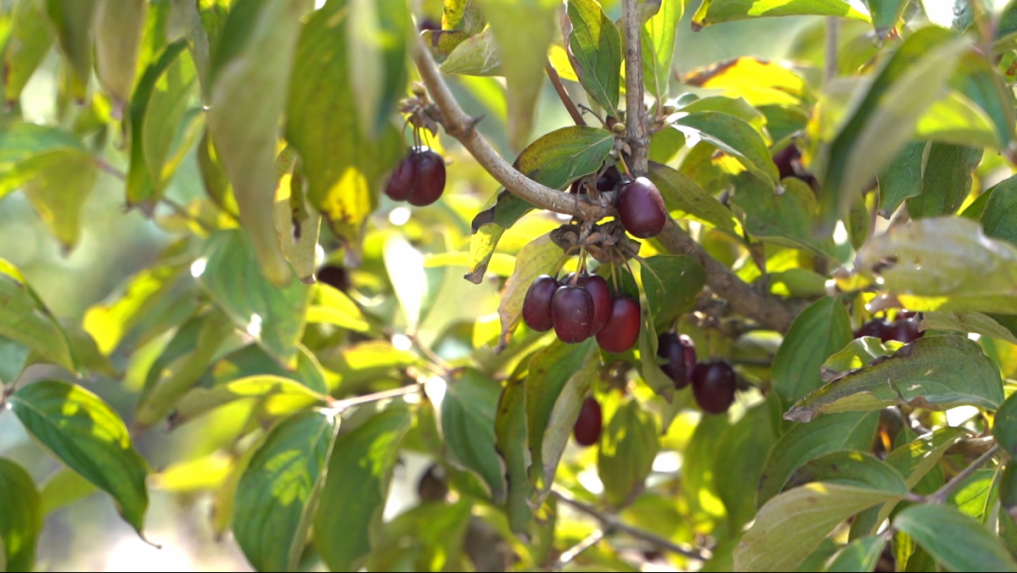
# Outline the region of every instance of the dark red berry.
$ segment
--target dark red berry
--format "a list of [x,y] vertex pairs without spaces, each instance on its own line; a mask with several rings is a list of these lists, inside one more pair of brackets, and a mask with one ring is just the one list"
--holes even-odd
[[914,311],[900,310],[895,316],[895,320],[901,320],[912,319],[916,318],[918,313]]
[[637,238],[648,238],[653,237],[660,233],[666,222],[667,214],[662,197],[656,187],[646,177],[640,177],[622,186],[617,199],[617,208],[623,225],[628,232]]
[[522,317],[527,326],[533,330],[540,332],[545,332],[553,328],[552,311],[552,299],[555,293],[559,288],[559,284],[554,278],[547,275],[541,275],[531,283],[524,298],[522,313]]
[[598,334],[607,322],[611,311],[611,298],[610,289],[607,282],[602,276],[594,274],[582,274],[577,280],[577,286],[584,288],[591,294],[594,304],[593,334]]
[[596,182],[596,187],[598,191],[605,192],[614,191],[621,181],[621,175],[616,166],[612,165],[605,169]]
[[772,160],[778,169],[780,178],[783,179],[790,177],[797,177],[797,172],[793,164],[800,158],[800,152],[794,144],[790,144],[773,155]]
[[611,313],[604,327],[597,335],[597,341],[600,347],[610,353],[622,353],[633,347],[638,339],[641,325],[641,314],[638,301],[627,295],[619,295],[612,298],[611,303]]
[[563,286],[554,293],[551,304],[553,327],[558,338],[565,343],[579,343],[591,336],[594,316],[594,304],[592,296],[586,289],[576,286]]
[[698,404],[705,413],[718,414],[726,412],[734,401],[736,385],[736,376],[731,366],[724,361],[719,360],[698,364],[692,377],[693,393]]
[[327,265],[319,269],[316,274],[316,278],[318,282],[325,284],[344,292],[348,290],[349,286],[349,276],[345,268],[333,265]]
[[417,168],[416,181],[412,191],[407,197],[407,201],[413,206],[426,206],[434,203],[440,198],[444,190],[446,181],[446,170],[444,160],[440,155],[429,149],[411,152],[419,157]]
[[578,179],[572,183],[570,187],[570,194],[587,194],[587,189],[583,183],[583,179]]
[[907,319],[905,320],[900,320],[888,327],[884,335],[884,342],[891,340],[895,340],[905,343],[909,343],[924,336],[924,332],[919,332],[917,322]]
[[889,326],[883,319],[873,319],[862,325],[855,333],[854,337],[857,339],[865,336],[869,336],[879,338],[883,340],[889,327]]
[[662,370],[672,381],[676,389],[681,389],[687,386],[690,381],[684,356],[683,348],[676,333],[666,332],[658,335],[658,346],[657,355],[668,361],[660,366]]
[[582,404],[578,418],[574,426],[573,434],[577,443],[586,447],[593,445],[599,440],[602,428],[602,412],[599,404],[593,397],[587,397]]
[[392,199],[396,201],[406,201],[412,193],[416,184],[417,176],[419,165],[419,154],[411,151],[399,164],[393,172],[386,186],[385,193]]
[[428,30],[435,31],[439,31],[442,29],[440,24],[429,18],[423,18],[418,24],[418,28],[420,32]]
[[695,344],[693,340],[688,335],[679,335],[679,341],[682,346],[683,356],[685,364],[686,375],[690,381],[694,373],[697,364]]

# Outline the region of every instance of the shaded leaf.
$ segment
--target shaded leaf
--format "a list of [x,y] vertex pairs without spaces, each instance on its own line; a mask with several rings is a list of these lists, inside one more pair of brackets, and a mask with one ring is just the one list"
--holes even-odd
[[240,219],[249,235],[262,270],[273,285],[285,285],[291,279],[291,272],[282,254],[274,230],[272,203],[275,192],[274,162],[276,154],[278,122],[286,103],[287,86],[301,24],[299,19],[312,5],[308,0],[242,0],[231,10],[210,65],[209,78],[210,85],[208,125],[216,143],[216,150],[232,184],[240,210]]
[[980,345],[966,338],[951,336],[923,337],[903,347],[888,358],[875,361],[866,367],[848,374],[800,399],[784,418],[807,423],[819,415],[838,412],[875,410],[901,403],[907,403],[930,409],[942,410],[959,405],[973,405],[995,410],[1003,401],[1002,383],[996,365],[983,354]]
[[818,213],[818,204],[814,194],[806,183],[796,178],[782,180],[783,192],[778,194],[757,179],[746,175],[740,175],[734,180],[737,190],[732,200],[732,207],[741,218],[746,232],[758,239],[794,247],[804,247],[816,253],[832,259],[838,259],[838,250],[830,236],[819,237],[812,232]]
[[95,486],[75,471],[65,467],[52,476],[43,484],[39,493],[42,513],[47,516],[55,511],[87,497],[97,491]]
[[348,0],[349,11],[345,26],[350,48],[346,51],[351,77],[357,78],[356,89],[352,91],[362,132],[373,140],[388,124],[390,114],[395,111],[397,100],[404,96],[407,78],[406,65],[408,40],[413,26],[407,5],[404,0]]
[[603,12],[598,2],[594,0],[573,0],[568,2],[566,15],[563,20],[564,39],[569,58],[581,84],[591,99],[604,108],[609,115],[616,116],[620,90],[620,72],[622,60],[621,37],[616,26]]
[[788,479],[783,488],[784,491],[813,482],[835,483],[845,485],[905,494],[908,490],[902,477],[894,468],[866,452],[850,451],[834,451],[811,459],[796,470]]
[[903,493],[829,483],[813,483],[787,491],[772,499],[761,507],[753,526],[746,532],[734,554],[734,571],[786,571],[797,566],[840,523],[848,517],[871,506],[903,497]]
[[874,570],[884,549],[887,539],[881,535],[871,535],[853,541],[839,550],[826,564],[823,570],[829,573],[838,572],[868,572]]
[[305,324],[305,312],[309,302],[309,288],[297,280],[282,288],[275,286],[261,274],[257,259],[245,236],[237,231],[222,231],[213,236],[208,240],[206,265],[198,280],[201,285],[238,328],[255,338],[268,353],[284,364],[291,364],[297,353],[296,344],[302,336]]
[[251,459],[238,484],[233,515],[233,531],[238,544],[255,569],[261,571],[293,571],[297,566],[305,545],[316,499],[320,494],[338,425],[336,418],[317,412],[307,412],[294,416],[275,427]]
[[1002,545],[979,523],[950,506],[922,504],[909,507],[896,516],[892,524],[896,529],[909,535],[947,569],[954,571],[1017,571],[1017,564]]
[[617,408],[601,433],[598,450],[597,467],[598,475],[604,487],[604,498],[610,506],[618,508],[629,504],[643,491],[645,481],[650,472],[660,447],[660,432],[659,423],[654,415],[634,399],[628,399]]
[[78,386],[52,380],[38,382],[24,387],[9,398],[9,404],[26,429],[53,455],[94,485],[112,496],[122,517],[141,535],[148,504],[148,496],[145,484],[147,473],[147,463],[134,448],[126,426],[113,409],[95,395]]
[[666,99],[669,92],[669,82],[672,75],[672,66],[678,25],[684,13],[684,0],[658,0],[659,8],[655,14],[645,22],[640,35],[643,66],[643,76],[644,84],[648,92],[659,100]]
[[148,2],[144,0],[99,0],[96,10],[95,23],[95,47],[96,69],[98,79],[114,100],[113,117],[120,118],[131,96],[137,66],[139,51],[148,11]]
[[773,363],[773,387],[786,402],[793,402],[822,387],[822,367],[827,358],[846,346],[853,338],[849,316],[846,309],[837,299],[826,297],[814,303],[796,317],[778,350]]
[[29,474],[18,465],[4,458],[0,458],[0,506],[3,510],[0,514],[0,555],[6,556],[0,560],[6,563],[5,571],[30,571],[34,570],[37,541],[43,525],[40,497]]
[[745,121],[734,116],[716,111],[698,111],[677,119],[673,125],[689,128],[704,140],[736,158],[745,168],[773,188],[779,181],[779,174],[771,158],[765,142],[756,130]]
[[52,153],[46,155],[45,167],[41,169],[35,177],[25,183],[23,190],[27,198],[44,223],[61,244],[66,252],[77,245],[81,236],[81,218],[84,207],[90,196],[98,177],[98,169],[94,158],[89,154],[78,151]]
[[467,38],[456,45],[442,62],[439,68],[444,74],[458,74],[472,76],[495,76],[502,75],[501,62],[501,53],[491,28],[487,28],[482,32]]
[[18,0],[14,7],[11,26],[11,32],[3,52],[3,72],[5,95],[5,101],[10,104],[18,101],[25,86],[48,53],[54,42],[54,35],[50,26],[40,8],[40,3],[35,0]]
[[998,444],[1002,447],[1009,453],[1017,455],[1017,398],[1011,397],[1004,401],[1002,405],[996,413],[992,429],[992,434]]
[[479,33],[483,30],[486,22],[480,8],[480,3],[476,0],[444,0],[443,6],[442,29],[447,30],[461,30],[467,34],[472,35]]
[[700,264],[690,257],[682,255],[656,255],[640,261],[640,273],[647,302],[655,326],[661,328],[670,323],[679,315],[692,309],[696,298],[705,284],[705,272]]
[[738,531],[756,516],[755,489],[759,482],[768,453],[778,439],[772,420],[770,404],[763,403],[747,411],[744,417],[725,431],[720,439],[713,462],[714,488],[727,509],[729,527],[734,531]]
[[[639,335],[638,344],[640,356],[647,358],[640,360],[640,374],[644,382],[658,394],[663,396],[670,401],[674,391],[674,382],[661,369],[656,361],[658,346],[658,338],[652,314],[645,308],[641,308],[641,316],[642,324]],[[634,294],[638,297],[638,292]]]
[[929,148],[921,183],[921,194],[907,200],[908,214],[915,219],[951,214],[955,213],[970,192],[973,172],[982,158],[983,149],[938,143],[932,143]]
[[846,372],[862,368],[879,357],[889,356],[894,352],[877,338],[869,336],[865,336],[853,340],[846,346],[826,359],[821,368],[823,382],[829,382],[839,377]]
[[896,154],[882,173],[877,176],[880,196],[879,214],[885,218],[890,218],[904,200],[918,196],[922,191],[922,176],[925,164],[925,152],[930,145],[924,141],[907,143]]
[[980,219],[986,235],[991,237],[1008,241],[1013,244],[1017,245],[1017,177],[1010,177],[991,188],[982,195],[991,193],[985,206]]
[[924,312],[920,322],[920,330],[934,329],[967,333],[974,333],[1017,344],[1017,337],[1005,326],[989,315],[977,312]]
[[0,335],[5,337],[38,353],[44,358],[74,373],[78,372],[68,338],[58,322],[17,269],[0,258],[0,308],[5,309],[0,314]]
[[454,373],[448,382],[446,392],[441,403],[441,420],[442,434],[449,451],[460,464],[480,475],[491,489],[492,498],[495,503],[503,503],[505,496],[505,479],[495,446],[495,419],[501,388],[498,383],[476,370],[462,370]]
[[0,126],[0,197],[21,187],[60,161],[74,153],[87,154],[87,150],[79,140],[71,134],[59,128],[19,122]]
[[405,147],[394,125],[385,125],[374,140],[362,131],[355,102],[357,86],[348,80],[351,73],[347,17],[351,8],[347,0],[330,0],[310,17],[301,34],[294,61],[286,107],[286,139],[299,154],[307,181],[307,197],[346,241],[355,244],[359,240],[362,224],[377,205],[379,184],[384,174],[396,164]]
[[661,193],[669,212],[678,210],[697,219],[707,222],[723,230],[732,232],[736,229],[737,223],[733,213],[715,198],[689,178],[671,167],[650,161],[649,168],[649,177]]
[[760,507],[780,492],[788,479],[796,469],[815,457],[830,452],[842,450],[868,451],[871,446],[878,419],[878,413],[849,413],[822,417],[810,424],[795,425],[786,433],[780,437],[769,453],[763,468],[757,492],[756,506]]
[[314,280],[314,274],[317,267],[316,254],[321,221],[321,215],[309,207],[306,200],[302,176],[298,173],[293,174],[287,173],[280,178],[275,197],[274,208],[274,220],[277,236],[284,255],[301,281],[308,284]]
[[400,442],[410,428],[411,420],[410,411],[404,407],[390,406],[350,432],[342,434],[336,439],[328,465],[327,475],[314,522],[315,546],[330,569],[336,571],[355,569],[354,565],[371,550],[368,531],[384,504],[392,468],[397,459]]
[[78,101],[84,101],[87,95],[87,87],[92,68],[93,38],[93,16],[98,0],[42,0],[41,4],[44,12],[54,28],[57,41],[71,74],[71,92]]
[[526,391],[525,378],[513,376],[505,384],[498,403],[495,419],[496,449],[504,465],[504,473],[507,493],[506,498],[506,512],[510,529],[514,532],[526,532],[532,517],[532,511],[529,502],[533,489],[528,476],[531,460],[527,435]]

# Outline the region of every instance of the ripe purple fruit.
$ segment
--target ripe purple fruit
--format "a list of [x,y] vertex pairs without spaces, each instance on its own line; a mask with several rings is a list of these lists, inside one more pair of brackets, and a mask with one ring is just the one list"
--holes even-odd
[[661,366],[661,370],[673,381],[675,388],[680,390],[688,385],[695,369],[695,347],[690,338],[684,335],[680,337],[674,333],[666,332],[658,336],[658,356],[669,361]]
[[407,200],[412,206],[426,206],[434,203],[440,198],[444,190],[446,181],[446,170],[444,159],[437,153],[429,149],[421,151],[411,152],[418,157],[416,180],[412,192],[408,195]]
[[924,336],[924,332],[919,332],[917,323],[909,319],[899,320],[892,325],[888,327],[884,333],[884,342],[891,340],[895,340],[907,344]]
[[419,154],[411,151],[399,164],[393,172],[386,186],[385,193],[392,199],[396,201],[406,201],[413,191],[416,184],[419,162]]
[[596,182],[596,186],[597,190],[603,192],[614,191],[621,181],[621,175],[616,166],[612,165],[605,169]]
[[555,293],[559,288],[559,284],[554,278],[547,275],[541,275],[531,283],[524,298],[522,313],[522,318],[528,327],[538,332],[545,332],[553,328],[552,311],[552,299]]
[[679,335],[679,341],[682,346],[683,357],[685,363],[686,375],[690,380],[696,368],[697,362],[695,344],[689,336],[685,335]]
[[724,361],[718,360],[698,364],[695,369],[692,378],[693,393],[698,404],[704,412],[712,414],[725,413],[734,401],[736,385],[736,377],[733,369]]
[[629,233],[638,238],[648,238],[653,237],[660,233],[666,222],[667,214],[662,197],[657,189],[650,180],[644,177],[640,177],[622,186],[617,199],[617,208],[622,224]]
[[869,336],[879,338],[885,342],[884,338],[890,326],[883,319],[873,319],[864,324],[855,332],[854,337],[857,339],[865,336]]
[[606,351],[612,353],[622,353],[633,347],[638,339],[641,325],[641,314],[639,304],[635,299],[627,295],[618,295],[611,299],[610,315],[604,327],[596,336],[599,346]]
[[602,276],[594,274],[581,274],[577,281],[577,286],[584,288],[590,293],[594,303],[593,335],[599,333],[604,327],[608,320],[611,310],[611,298],[610,289],[607,282]]
[[349,287],[349,276],[345,268],[333,265],[327,265],[319,269],[316,275],[316,280],[321,283],[326,284],[341,291],[347,291]]
[[554,292],[551,302],[553,328],[557,336],[562,342],[570,344],[582,342],[591,336],[594,317],[594,304],[592,296],[586,289],[576,286],[563,286]]
[[582,404],[578,418],[574,426],[573,434],[577,443],[583,446],[587,447],[596,443],[600,436],[602,428],[602,412],[599,404],[593,397],[587,397]]

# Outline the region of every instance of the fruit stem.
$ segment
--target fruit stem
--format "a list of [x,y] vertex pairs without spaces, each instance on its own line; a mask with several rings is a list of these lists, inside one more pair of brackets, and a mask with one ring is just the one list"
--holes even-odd
[[623,155],[619,152],[618,158],[623,170],[625,174],[629,179],[633,179],[633,175],[624,159]]
[[561,101],[576,125],[583,126],[587,125],[580,111],[570,97],[566,89],[562,83],[559,75],[553,66],[549,62],[545,64],[545,71]]
[[565,252],[556,264],[555,271],[553,275],[556,281],[564,265],[568,260],[572,253],[577,247],[573,246],[566,250]]

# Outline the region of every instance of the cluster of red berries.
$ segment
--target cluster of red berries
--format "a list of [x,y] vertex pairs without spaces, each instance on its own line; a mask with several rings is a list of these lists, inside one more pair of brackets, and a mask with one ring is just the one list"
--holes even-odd
[[903,311],[896,314],[896,320],[892,323],[882,319],[873,319],[863,325],[854,334],[855,338],[860,338],[864,336],[870,336],[878,338],[884,343],[893,340],[901,342],[906,344],[924,336],[924,332],[919,332],[916,313]]
[[694,397],[703,411],[712,414],[725,413],[734,402],[737,379],[733,369],[725,360],[714,360],[697,363],[695,345],[689,336],[666,332],[658,336],[658,356],[669,361],[661,365],[661,369],[672,381],[676,389],[683,389],[691,383]]
[[529,286],[523,302],[522,317],[528,327],[538,332],[547,332],[553,328],[560,341],[569,344],[575,344],[594,336],[602,349],[612,353],[622,353],[633,347],[638,339],[641,323],[641,313],[638,301],[625,294],[612,295],[606,280],[600,275],[581,273],[568,275],[560,281],[548,275],[541,275]]
[[394,170],[386,186],[385,193],[392,199],[396,201],[406,201],[415,206],[426,206],[434,203],[440,198],[444,190],[446,181],[446,169],[444,159],[437,153],[427,147],[417,146],[410,149],[407,155]]
[[[662,231],[667,219],[667,213],[661,193],[650,180],[644,177],[627,180],[623,178],[617,167],[612,165],[603,170],[595,184],[597,190],[603,192],[618,191],[616,206],[621,221],[627,232],[638,238],[652,238]],[[570,192],[574,194],[586,194],[587,190],[583,184],[583,179],[578,179],[571,184]]]

